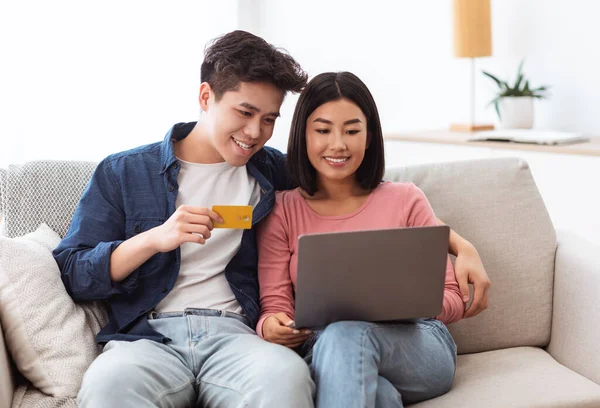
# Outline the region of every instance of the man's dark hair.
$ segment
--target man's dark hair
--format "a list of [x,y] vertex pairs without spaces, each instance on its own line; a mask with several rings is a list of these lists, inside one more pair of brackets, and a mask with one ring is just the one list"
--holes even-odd
[[325,103],[342,99],[346,99],[354,103],[361,109],[367,120],[367,147],[364,158],[356,173],[357,180],[363,189],[372,190],[380,183],[383,177],[385,168],[384,155],[384,144],[379,115],[376,104],[367,86],[356,76],[349,72],[329,72],[320,74],[311,80],[301,94],[296,106],[291,126],[287,152],[287,163],[293,182],[309,194],[314,195],[317,190],[317,178],[316,171],[310,162],[307,154],[306,131],[306,123],[309,116],[319,107]]
[[219,100],[225,92],[239,89],[240,82],[265,82],[273,85],[282,91],[284,95],[288,92],[300,92],[306,84],[308,76],[298,63],[286,52],[273,46],[260,37],[244,31],[236,30],[215,39],[208,44],[205,50],[204,60],[201,66],[201,82],[208,82],[215,94],[215,98]]

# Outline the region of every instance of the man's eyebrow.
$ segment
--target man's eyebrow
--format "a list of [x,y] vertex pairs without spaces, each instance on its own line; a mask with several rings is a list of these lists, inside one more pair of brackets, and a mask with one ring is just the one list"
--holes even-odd
[[[344,125],[347,125],[357,123],[362,123],[360,119],[359,118],[355,118],[355,119],[348,120],[344,122]],[[312,122],[319,122],[327,124],[333,124],[333,122],[323,118],[317,118]]]
[[[240,106],[244,107],[247,109],[257,113],[260,113],[261,111],[259,108],[247,102],[242,102],[244,103],[240,103]],[[280,112],[271,112],[266,115],[268,116],[273,116],[278,117],[280,116]]]

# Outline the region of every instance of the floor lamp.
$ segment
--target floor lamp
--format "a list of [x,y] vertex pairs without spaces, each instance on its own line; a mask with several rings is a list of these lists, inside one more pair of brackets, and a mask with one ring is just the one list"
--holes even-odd
[[492,56],[491,35],[491,21],[490,0],[453,0],[453,24],[454,56],[460,58],[471,58],[470,74],[471,78],[470,91],[470,122],[463,124],[453,124],[449,127],[451,131],[461,131],[472,132],[486,130],[491,130],[495,127],[491,124],[477,124],[475,118],[475,102],[476,98],[475,81],[475,58]]

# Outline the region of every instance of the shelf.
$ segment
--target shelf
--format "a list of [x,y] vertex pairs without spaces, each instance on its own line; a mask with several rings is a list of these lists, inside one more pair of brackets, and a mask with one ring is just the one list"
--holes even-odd
[[559,145],[545,145],[505,142],[481,141],[467,141],[473,134],[468,132],[453,132],[446,130],[432,130],[430,131],[420,131],[401,133],[385,133],[383,138],[387,141],[405,141],[410,142],[444,144],[502,149],[564,154],[591,156],[596,156],[600,157],[600,137],[589,137],[591,141],[571,144]]

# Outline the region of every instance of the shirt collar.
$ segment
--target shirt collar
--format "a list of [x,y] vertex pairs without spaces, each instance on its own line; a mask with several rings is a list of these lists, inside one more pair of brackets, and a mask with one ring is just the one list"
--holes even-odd
[[196,122],[190,122],[186,123],[177,123],[167,132],[161,146],[161,160],[162,166],[161,175],[177,160],[174,153],[173,142],[181,140],[188,136],[190,132],[194,129]]
[[[196,125],[197,122],[183,122],[173,125],[172,128],[166,134],[161,146],[161,157],[162,169],[160,173],[161,174],[165,173],[177,160],[174,151],[173,142],[182,140],[189,135]],[[271,185],[256,166],[265,161],[265,153],[263,148],[252,156],[246,165],[250,173],[258,182],[262,189],[269,189]]]

